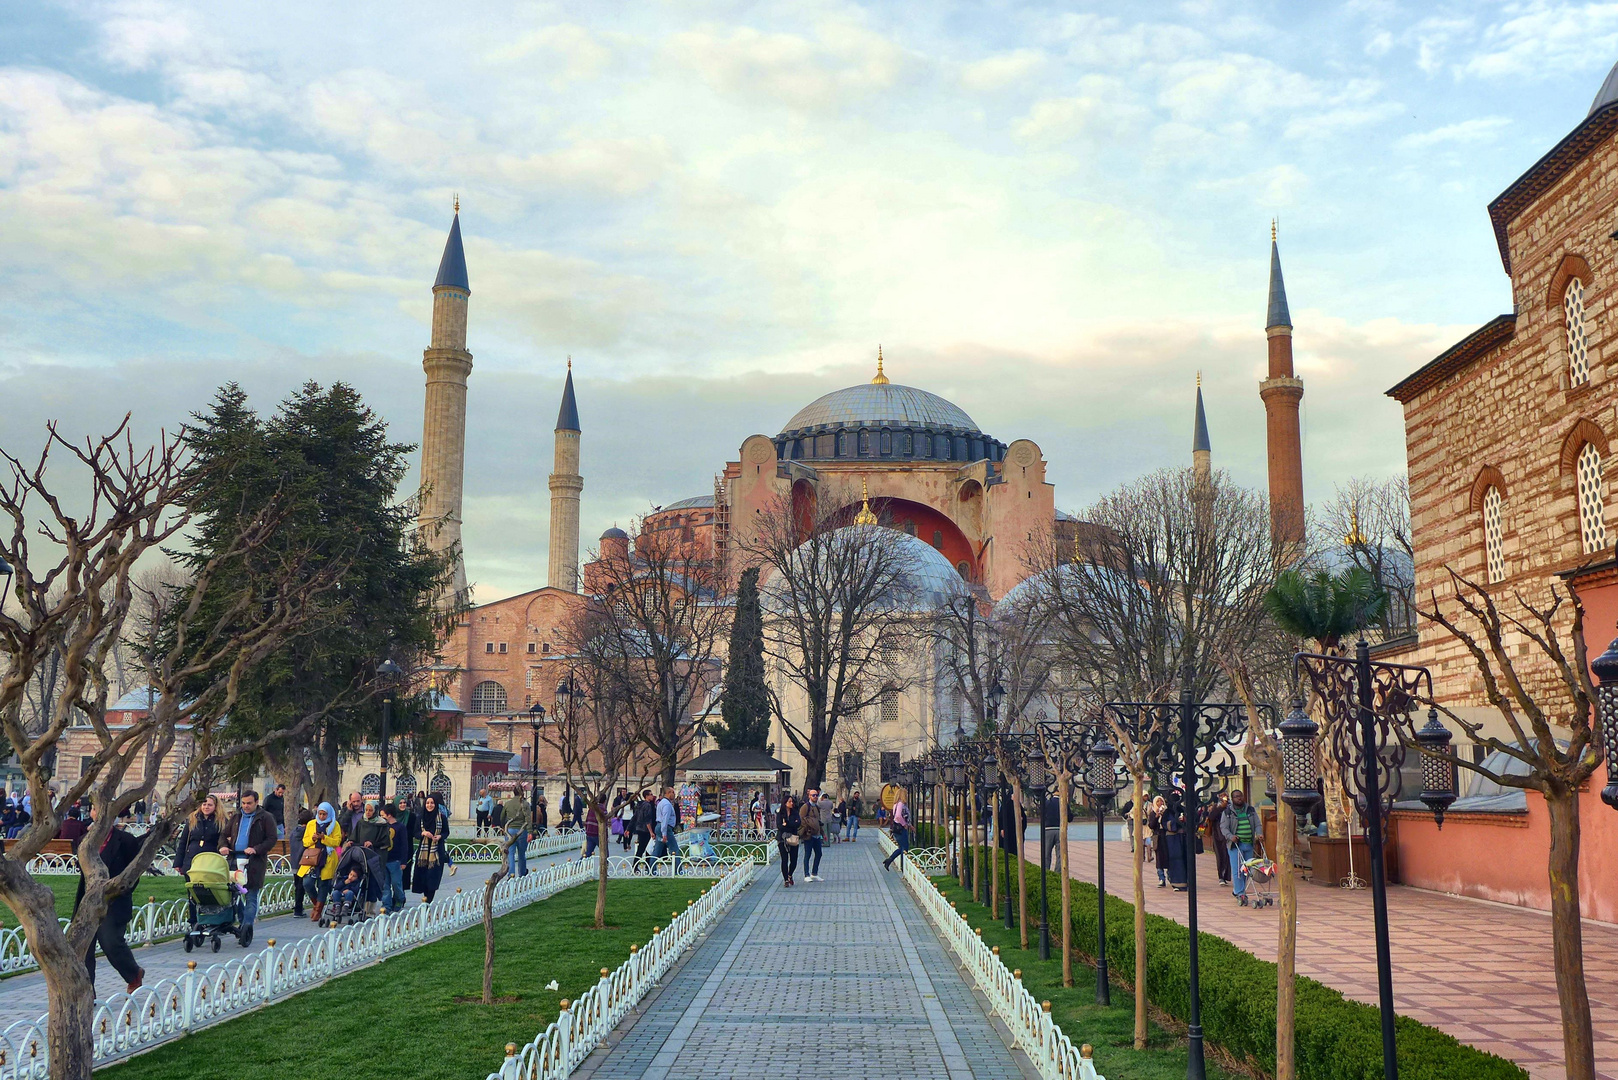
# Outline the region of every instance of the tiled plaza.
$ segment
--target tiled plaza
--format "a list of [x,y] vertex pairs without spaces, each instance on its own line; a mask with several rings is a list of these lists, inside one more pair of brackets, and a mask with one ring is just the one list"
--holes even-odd
[[918,1080],[1021,1080],[1034,1075],[1025,1058],[1009,1049],[894,872],[884,873],[874,834],[856,843],[828,847],[821,869],[826,881],[803,881],[786,890],[773,866],[745,893],[711,935],[578,1074],[602,1080],[663,1080],[670,1077],[749,1078],[780,1074],[847,1077],[901,1077]]

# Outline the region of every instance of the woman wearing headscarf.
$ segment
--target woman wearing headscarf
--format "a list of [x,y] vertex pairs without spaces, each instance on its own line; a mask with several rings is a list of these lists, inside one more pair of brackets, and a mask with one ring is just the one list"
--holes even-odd
[[1183,804],[1179,792],[1174,792],[1169,797],[1165,814],[1165,837],[1163,853],[1167,856],[1167,873],[1170,886],[1176,891],[1185,891],[1187,878],[1187,861],[1193,834],[1187,834],[1182,813]]
[[305,825],[303,837],[303,852],[297,872],[298,886],[311,901],[311,920],[318,923],[329,895],[338,862],[335,852],[342,842],[342,832],[334,807],[328,802],[321,802],[316,809],[314,818]]
[[794,883],[793,876],[797,867],[802,819],[795,796],[788,794],[783,801],[777,822],[777,839],[782,873],[785,887],[791,887]]
[[440,806],[436,793],[429,793],[425,798],[418,825],[420,837],[412,879],[411,891],[423,895],[425,902],[431,902],[441,885],[445,866],[450,864],[445,844],[449,831],[448,815]]

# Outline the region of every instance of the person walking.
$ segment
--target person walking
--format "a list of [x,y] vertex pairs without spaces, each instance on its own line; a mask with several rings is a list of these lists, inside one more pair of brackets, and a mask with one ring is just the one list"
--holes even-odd
[[382,813],[391,830],[391,845],[384,857],[386,879],[382,897],[383,912],[390,914],[402,910],[406,904],[407,898],[403,876],[404,868],[410,861],[413,849],[412,834],[406,829],[412,815],[392,804],[383,804]]
[[350,835],[350,843],[357,845],[364,851],[367,865],[367,885],[365,901],[366,915],[374,915],[384,895],[387,879],[386,858],[391,852],[393,844],[392,828],[381,813],[380,800],[376,795],[365,797],[363,813]]
[[567,828],[572,826],[573,803],[573,796],[570,788],[564,788],[564,792],[559,805],[559,827]]
[[475,835],[480,838],[486,836],[491,825],[490,820],[495,801],[486,788],[479,790],[478,797],[475,803]]
[[[411,890],[423,896],[426,902],[431,903],[442,882],[445,865],[450,863],[445,843],[449,830],[448,815],[439,805],[436,792],[424,797],[422,812],[418,822],[420,830]],[[456,869],[450,864],[450,874]]]
[[175,869],[182,875],[187,873],[195,856],[205,851],[219,851],[222,825],[218,800],[211,794],[204,798],[198,807],[186,818],[176,841]]
[[[126,983],[126,992],[131,994],[143,984],[145,971],[136,961],[126,939],[127,927],[133,916],[132,889],[108,899],[106,910],[86,954],[85,961],[88,976],[93,989],[96,973],[96,948],[98,944],[108,960]],[[115,824],[101,844],[99,855],[110,880],[124,872],[139,854],[142,843]],[[86,893],[86,882],[81,858],[80,863],[80,878],[74,904],[75,914]],[[74,847],[75,855],[81,855],[82,838]],[[97,817],[93,802],[90,813],[92,821]]]
[[[304,806],[297,806],[296,821],[288,829],[289,851],[293,868],[301,867],[304,848],[303,838],[307,824],[314,819],[315,815],[310,809]],[[302,882],[295,877],[293,882],[294,918],[300,919],[304,918],[304,905],[306,897]]]
[[549,816],[548,803],[543,791],[539,791],[535,805],[533,831],[534,836],[544,836],[548,834],[549,822]]
[[284,839],[288,836],[285,824],[285,805],[286,785],[277,783],[271,794],[263,800],[263,808],[272,818],[276,823],[278,839]]
[[615,814],[613,831],[625,853],[630,851],[636,801],[633,796],[627,795]]
[[818,801],[823,840],[828,843],[835,842],[839,828],[835,807],[830,792],[822,792],[819,796]]
[[220,838],[219,852],[229,860],[234,857],[245,862],[246,886],[240,943],[244,948],[251,944],[261,890],[267,873],[269,854],[278,839],[273,818],[261,809],[256,791],[250,789],[242,792],[239,808],[228,820]]
[[749,818],[755,833],[761,838],[766,834],[765,817],[765,806],[763,797],[761,792],[755,790],[749,808]]
[[328,802],[321,802],[312,819],[306,824],[303,839],[303,854],[296,874],[298,887],[311,903],[310,919],[318,924],[328,898],[337,863],[336,849],[340,847],[344,835],[334,807]]
[[637,874],[646,869],[646,858],[648,846],[652,842],[656,820],[656,804],[651,789],[643,789],[639,801],[635,803],[632,827],[635,843],[635,860],[634,867]]
[[1042,807],[1041,838],[1041,860],[1043,869],[1049,871],[1051,867],[1052,855],[1059,840],[1061,802],[1054,790],[1046,796]]
[[902,793],[896,794],[889,817],[891,836],[897,846],[895,851],[883,862],[884,870],[890,869],[894,859],[903,857],[909,851],[911,827],[908,807]]
[[520,877],[527,876],[526,850],[528,843],[529,807],[523,796],[522,788],[519,784],[502,805],[504,816],[504,827],[508,842],[504,860],[508,874]]
[[1215,856],[1217,875],[1221,884],[1231,883],[1231,863],[1225,835],[1223,831],[1223,815],[1229,804],[1229,799],[1224,793],[1220,793],[1205,807],[1198,813],[1202,820],[1202,831]]
[[847,806],[844,816],[844,823],[845,839],[849,841],[857,841],[861,815],[863,811],[863,800],[859,789],[854,789],[847,802]]
[[1182,814],[1182,800],[1179,792],[1172,792],[1169,798],[1163,816],[1163,841],[1159,856],[1160,868],[1166,854],[1168,885],[1175,891],[1185,891],[1187,886],[1187,862],[1195,836],[1187,833]]
[[777,817],[777,839],[781,870],[785,887],[793,887],[801,843],[802,816],[795,796],[788,794],[784,799]]
[[1259,813],[1248,802],[1244,791],[1237,789],[1231,795],[1230,804],[1222,813],[1221,830],[1229,845],[1229,860],[1233,893],[1240,904],[1247,905],[1246,892],[1249,879],[1245,863],[1254,856],[1254,846],[1262,828]]
[[806,794],[806,798],[800,814],[799,834],[801,838],[802,860],[806,883],[820,880],[818,873],[822,852],[823,830],[819,792],[812,788]]
[[1158,879],[1158,887],[1163,888],[1167,887],[1167,878],[1168,858],[1166,840],[1168,817],[1167,804],[1161,795],[1154,797],[1147,815],[1145,826],[1149,834],[1150,850],[1146,853],[1147,858],[1155,862]]
[[681,853],[676,834],[679,827],[679,816],[675,803],[676,791],[672,786],[664,787],[662,798],[656,803],[655,838],[654,858],[660,858],[670,854],[674,857],[673,874],[679,876],[682,866]]
[[586,813],[585,830],[585,847],[580,860],[588,860],[595,852],[600,844],[600,835],[601,829],[597,807],[593,801],[589,801]]

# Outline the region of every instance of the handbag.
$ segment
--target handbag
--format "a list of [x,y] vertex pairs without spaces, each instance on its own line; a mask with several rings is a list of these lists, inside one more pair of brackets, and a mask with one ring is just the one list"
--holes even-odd
[[784,837],[784,843],[790,847],[798,847],[802,841],[797,834],[789,834]]
[[323,865],[326,846],[317,839],[316,844],[304,848],[299,858],[299,866],[314,869],[320,869]]

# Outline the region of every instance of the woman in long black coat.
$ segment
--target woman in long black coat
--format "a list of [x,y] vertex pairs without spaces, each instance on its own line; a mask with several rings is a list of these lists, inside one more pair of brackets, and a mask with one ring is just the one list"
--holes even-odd
[[195,855],[205,851],[217,851],[220,846],[221,822],[218,803],[213,795],[208,795],[199,806],[185,821],[178,836],[175,849],[175,867],[179,873],[186,874]]
[[449,833],[448,815],[439,805],[437,795],[429,794],[425,799],[419,824],[419,841],[410,890],[421,895],[430,903],[440,887],[449,858],[445,844]]

